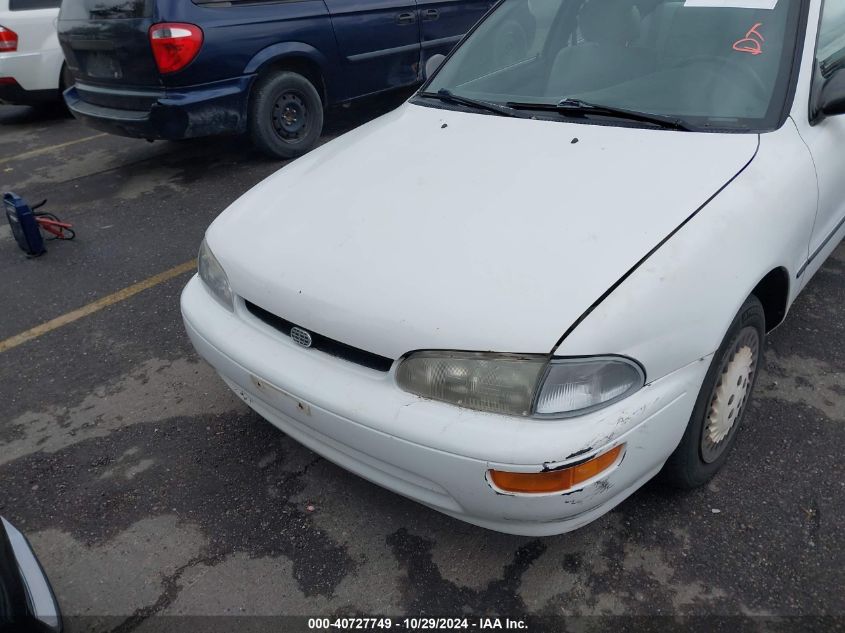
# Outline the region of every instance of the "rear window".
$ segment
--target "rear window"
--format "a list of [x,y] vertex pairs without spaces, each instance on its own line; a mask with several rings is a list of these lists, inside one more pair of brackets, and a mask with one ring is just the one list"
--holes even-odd
[[[91,20],[151,17],[153,0],[64,0],[61,5],[61,18],[67,20]],[[23,0],[27,1],[43,1],[41,0]]]
[[9,9],[12,11],[18,11],[44,9],[60,8],[61,0],[9,0]]

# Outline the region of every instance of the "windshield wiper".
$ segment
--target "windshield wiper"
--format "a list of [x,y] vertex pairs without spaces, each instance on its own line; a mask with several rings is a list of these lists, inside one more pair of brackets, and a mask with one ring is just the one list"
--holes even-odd
[[566,98],[556,103],[535,103],[507,102],[506,107],[521,110],[555,111],[563,115],[576,115],[593,114],[633,121],[649,123],[668,129],[688,131],[693,129],[681,119],[663,115],[641,112],[597,104],[590,103],[579,99]]
[[834,70],[838,70],[845,66],[845,58],[838,58],[830,60],[826,60],[820,63],[820,70],[822,74],[826,77]]
[[498,114],[502,116],[525,118],[529,117],[513,108],[489,102],[477,100],[457,95],[446,89],[441,89],[436,92],[423,92],[418,95],[422,97],[436,99],[445,102],[484,110]]

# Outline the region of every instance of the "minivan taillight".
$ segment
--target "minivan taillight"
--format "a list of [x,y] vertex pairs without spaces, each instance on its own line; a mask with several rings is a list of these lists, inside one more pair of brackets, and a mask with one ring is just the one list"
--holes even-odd
[[150,26],[149,35],[153,53],[159,71],[163,74],[171,73],[181,70],[195,58],[203,43],[203,32],[197,25],[184,23],[161,23]]
[[12,52],[17,50],[18,44],[18,35],[13,31],[7,28],[0,26],[0,53],[5,52]]

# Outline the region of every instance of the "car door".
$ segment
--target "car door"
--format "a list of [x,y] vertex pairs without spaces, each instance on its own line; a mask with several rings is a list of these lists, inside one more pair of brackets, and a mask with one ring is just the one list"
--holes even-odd
[[[845,161],[841,148],[845,147],[845,115],[835,115],[813,122],[802,121],[799,126],[801,134],[813,157],[817,173],[819,200],[817,214],[808,250],[809,258],[806,266],[810,274],[804,276],[804,281],[810,277],[842,238],[845,227]],[[838,62],[845,63],[845,0],[824,0],[815,53],[815,68],[831,67]],[[817,70],[813,82],[826,81]],[[845,73],[845,67],[833,72]],[[820,86],[813,85],[813,91]]]
[[455,45],[472,26],[487,12],[495,0],[417,0],[420,16],[420,23],[423,63],[434,54],[448,54]]
[[345,69],[346,80],[339,89],[339,100],[345,100],[387,89],[412,84],[419,80],[420,48],[419,17],[415,0],[324,0],[330,14],[336,38]]

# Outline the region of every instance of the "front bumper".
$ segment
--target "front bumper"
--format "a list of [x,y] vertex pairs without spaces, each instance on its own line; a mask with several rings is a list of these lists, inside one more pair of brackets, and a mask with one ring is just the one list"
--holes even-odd
[[[567,420],[529,420],[472,411],[410,395],[395,386],[392,371],[384,374],[299,346],[252,316],[240,302],[234,314],[219,306],[196,275],[183,290],[181,305],[187,331],[198,352],[216,369],[233,391],[262,416],[296,440],[335,463],[375,483],[459,519],[496,531],[535,536],[556,534],[576,529],[606,513],[656,474],[681,439],[710,359],[702,359],[649,385],[626,400],[594,414]],[[504,494],[493,489],[487,480],[487,471],[539,472],[583,461],[625,443],[625,455],[616,466],[571,492],[540,496]]]
[[[168,89],[133,89],[93,87],[82,84],[73,86],[64,92],[65,102],[73,115],[88,126],[113,134],[135,138],[175,140],[229,133],[240,133],[246,131],[248,94],[254,76],[246,76],[192,87]],[[137,103],[149,104],[138,110]]]

